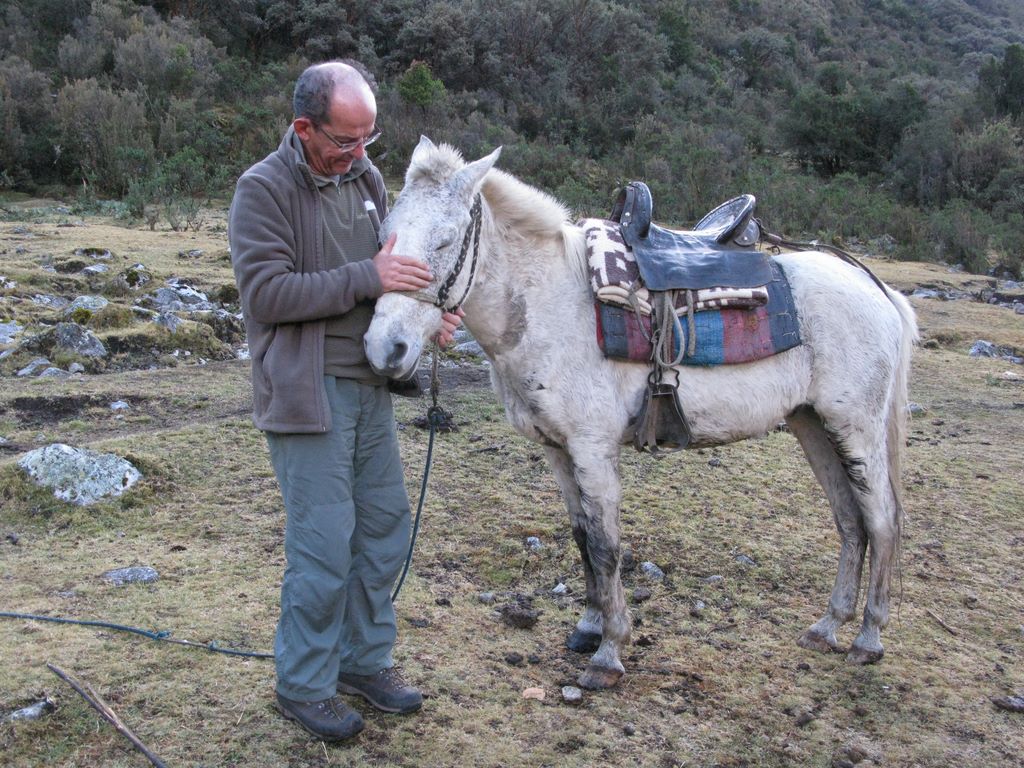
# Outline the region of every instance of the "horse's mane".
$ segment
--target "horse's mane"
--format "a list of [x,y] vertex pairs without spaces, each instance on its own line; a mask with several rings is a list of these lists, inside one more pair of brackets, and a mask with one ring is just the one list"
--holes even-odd
[[497,224],[507,231],[514,232],[517,237],[543,242],[558,241],[562,244],[561,250],[565,258],[571,262],[581,276],[587,276],[587,268],[582,231],[572,223],[569,209],[561,202],[549,194],[525,183],[502,170],[492,169],[483,180],[482,191]]
[[[570,212],[565,205],[549,194],[529,185],[504,171],[492,169],[484,179],[481,190],[497,226],[517,237],[542,243],[558,240],[564,243],[563,253],[576,266],[579,273],[585,277],[587,272],[583,235],[580,229],[572,224]],[[422,181],[441,184],[466,164],[459,150],[447,144],[439,144],[420,154],[415,164],[409,167],[406,176],[406,184]]]

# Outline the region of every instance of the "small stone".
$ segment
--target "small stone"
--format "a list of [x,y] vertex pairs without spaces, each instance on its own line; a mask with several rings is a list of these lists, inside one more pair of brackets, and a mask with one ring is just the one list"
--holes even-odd
[[32,721],[40,719],[51,712],[55,710],[55,704],[51,699],[46,698],[15,711],[3,719],[7,722],[13,722],[21,720]]
[[544,700],[545,696],[545,692],[543,688],[537,687],[530,687],[523,690],[522,695],[523,699]]
[[40,378],[46,377],[47,378],[65,378],[71,375],[69,372],[59,368],[51,366],[47,368],[40,373]]
[[992,700],[994,705],[1000,709],[1015,713],[1024,713],[1024,695],[1011,696],[998,698]]
[[120,586],[133,583],[152,583],[158,580],[159,576],[158,572],[154,568],[147,566],[134,566],[116,569],[107,572],[102,575],[103,579],[115,585]]
[[515,666],[521,666],[524,661],[524,656],[517,652],[511,652],[506,654],[504,658],[506,662],[510,665]]
[[709,584],[715,584],[720,583],[724,581],[724,576],[718,574],[714,574],[707,577],[703,579],[703,582]]
[[551,590],[551,593],[558,596],[568,594],[569,590],[565,584],[560,582]]
[[750,557],[744,554],[740,553],[735,556],[736,562],[744,566],[749,567],[753,567],[757,565],[756,561],[755,561]]
[[798,663],[796,668],[801,671],[811,671],[811,665],[805,661]]
[[806,711],[796,717],[795,724],[799,727],[805,727],[816,719],[813,713]]
[[636,561],[635,556],[632,550],[628,548],[624,548],[621,553],[620,560],[620,568],[621,572],[626,573],[632,572],[636,567]]
[[525,544],[530,550],[534,551],[538,551],[542,549],[543,545],[538,537],[534,536],[526,537]]
[[645,576],[653,581],[660,582],[664,580],[665,576],[664,572],[654,562],[646,561],[640,564],[641,570],[645,575]]
[[574,686],[563,686],[561,689],[562,698],[565,703],[572,704],[578,704],[582,702],[583,696],[582,690]]
[[81,373],[85,373],[85,367],[81,363],[77,362],[72,362],[68,368],[68,372],[72,374]]
[[963,599],[964,605],[969,608],[973,608],[977,607],[979,601],[977,595],[972,593],[968,593]]
[[493,592],[482,592],[477,595],[479,602],[484,604],[489,605],[494,603],[496,598]]
[[707,463],[709,467],[716,468],[722,466],[721,460],[717,457],[712,457]]
[[623,726],[623,734],[629,737],[636,735],[636,728],[632,723],[628,723]]
[[706,607],[705,601],[697,599],[693,602],[689,612],[692,617],[697,618],[701,618]]
[[642,603],[648,600],[652,597],[652,591],[646,587],[637,587],[633,593],[633,600],[637,603]]
[[16,547],[20,542],[20,536],[16,533],[12,532],[5,535],[5,540]]
[[534,665],[541,663],[541,658],[538,654],[532,653],[527,656],[527,660],[529,664]]
[[109,268],[107,265],[101,264],[96,264],[85,267],[82,271],[82,274],[89,276],[106,273]]

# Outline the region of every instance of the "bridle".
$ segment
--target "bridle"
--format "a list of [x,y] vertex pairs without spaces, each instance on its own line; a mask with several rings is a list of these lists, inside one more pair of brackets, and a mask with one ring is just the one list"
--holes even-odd
[[[461,305],[468,295],[474,280],[479,252],[479,243],[482,226],[482,205],[481,196],[478,192],[470,212],[470,222],[465,233],[459,255],[452,269],[438,290],[436,298],[431,302],[444,311],[452,311]],[[457,281],[464,267],[467,257],[469,258],[470,271],[466,286],[461,296],[457,301],[449,302],[449,294]]]

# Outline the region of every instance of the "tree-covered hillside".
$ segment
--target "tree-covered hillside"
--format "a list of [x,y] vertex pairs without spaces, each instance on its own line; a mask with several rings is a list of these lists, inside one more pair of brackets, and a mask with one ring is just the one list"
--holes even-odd
[[604,212],[616,186],[631,178],[643,178],[653,189],[660,220],[690,222],[720,200],[746,190],[758,195],[766,225],[798,235],[869,239],[888,235],[903,257],[947,260],[980,270],[998,262],[1019,273],[1024,242],[1024,5],[1016,0],[638,0],[513,0],[496,4],[473,0],[174,0],[149,4],[117,0],[7,0],[0,15],[0,186],[39,192],[65,185],[124,200],[125,214],[140,217],[155,203],[167,209],[228,190],[239,171],[274,148],[290,117],[290,88],[298,72],[311,61],[347,57],[361,60],[377,80],[383,138],[374,148],[385,171],[399,175],[420,133],[451,142],[473,157],[504,144],[502,166],[555,194],[579,212]]

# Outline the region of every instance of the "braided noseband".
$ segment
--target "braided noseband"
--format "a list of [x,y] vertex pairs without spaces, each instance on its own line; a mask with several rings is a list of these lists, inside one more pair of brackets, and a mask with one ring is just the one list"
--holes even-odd
[[[467,296],[473,283],[478,256],[482,214],[481,194],[477,194],[470,212],[471,220],[465,234],[459,255],[451,271],[439,289],[434,304],[445,311],[450,311],[460,306]],[[465,289],[458,301],[452,303],[448,302],[449,293],[457,281],[463,269],[468,254],[470,261],[470,273]]]

